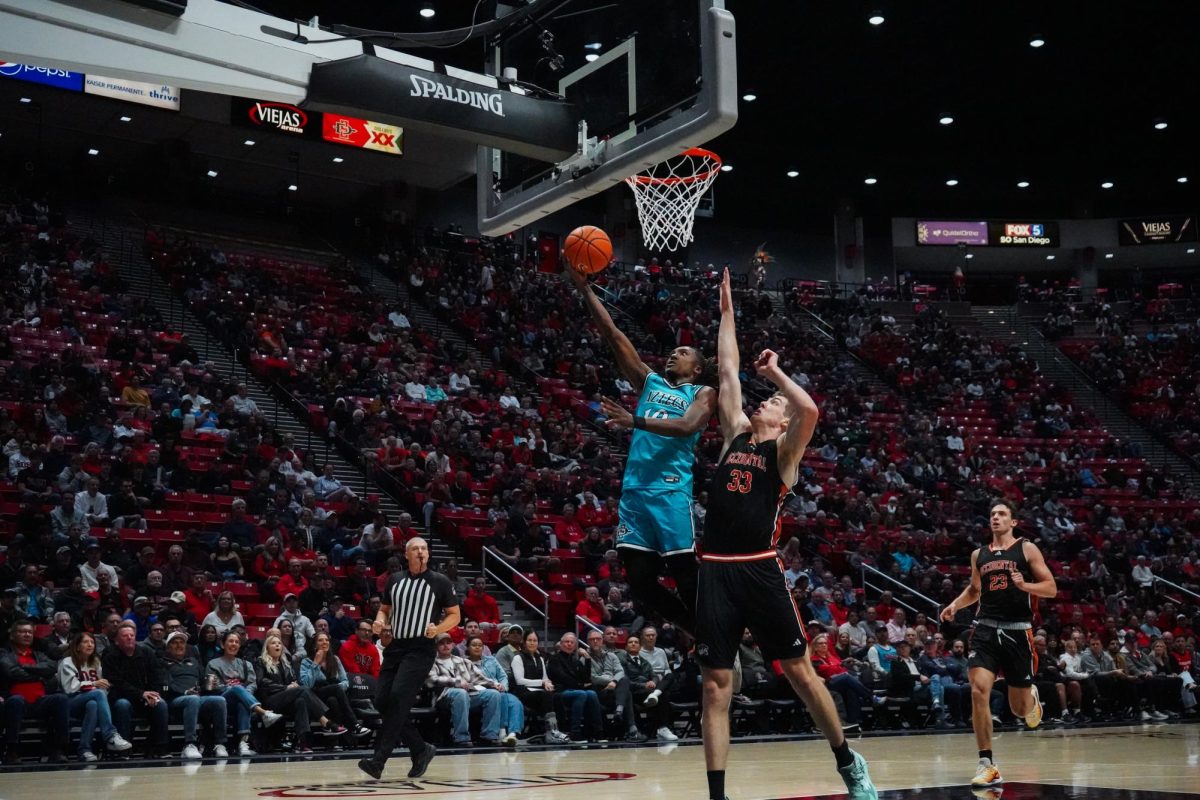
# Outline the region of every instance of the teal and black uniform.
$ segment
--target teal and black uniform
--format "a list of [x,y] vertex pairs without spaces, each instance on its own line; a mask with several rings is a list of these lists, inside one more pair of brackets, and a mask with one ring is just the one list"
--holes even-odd
[[[643,429],[634,429],[623,480],[616,541],[617,547],[657,553],[666,556],[694,552],[694,530],[692,514],[694,449],[700,432],[684,437],[663,436]],[[704,386],[699,384],[683,384],[675,387],[659,374],[649,373],[635,411],[636,416],[651,419],[682,418]]]

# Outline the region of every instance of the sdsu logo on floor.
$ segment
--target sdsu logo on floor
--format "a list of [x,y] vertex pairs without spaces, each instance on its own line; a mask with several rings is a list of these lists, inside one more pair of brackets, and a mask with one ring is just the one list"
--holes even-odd
[[258,796],[276,798],[329,798],[388,797],[408,795],[436,795],[509,789],[520,790],[556,787],[632,779],[637,776],[631,773],[580,772],[566,774],[503,778],[472,778],[457,780],[420,779],[370,780],[265,788],[259,789]]

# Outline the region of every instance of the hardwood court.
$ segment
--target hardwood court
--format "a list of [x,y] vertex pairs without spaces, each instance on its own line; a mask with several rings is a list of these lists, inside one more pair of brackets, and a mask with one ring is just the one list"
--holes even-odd
[[[702,750],[699,746],[611,747],[438,755],[423,779],[407,781],[408,757],[394,759],[380,782],[359,773],[352,759],[212,763],[143,767],[124,765],[59,769],[39,772],[0,772],[0,797],[4,800],[250,800],[254,798],[378,798],[416,795],[443,798],[486,791],[488,800],[549,800],[567,797],[612,800],[704,800],[707,791]],[[1002,794],[991,792],[989,800],[1094,798],[1098,800],[1165,800],[1200,796],[1200,724],[997,734],[995,751],[1007,783]],[[967,783],[974,773],[975,747],[970,733],[867,738],[851,743],[870,760],[873,776],[885,800],[972,797]],[[732,749],[727,786],[732,800],[781,800],[843,793],[828,746],[821,740],[736,743]]]

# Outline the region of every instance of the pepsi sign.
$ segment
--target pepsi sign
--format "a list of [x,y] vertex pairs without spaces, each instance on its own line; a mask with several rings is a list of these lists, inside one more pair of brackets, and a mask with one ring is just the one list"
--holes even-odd
[[10,78],[27,82],[42,84],[71,91],[79,92],[83,91],[84,79],[84,74],[55,68],[50,68],[0,61],[0,77]]

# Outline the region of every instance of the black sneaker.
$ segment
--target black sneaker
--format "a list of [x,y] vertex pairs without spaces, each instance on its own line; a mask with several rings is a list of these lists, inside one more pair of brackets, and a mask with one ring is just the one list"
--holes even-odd
[[364,758],[357,762],[359,769],[369,775],[374,779],[378,780],[382,777],[383,766],[370,759]]
[[413,765],[408,773],[407,777],[412,778],[420,778],[426,771],[429,764],[436,754],[438,748],[427,742],[424,750],[420,753],[413,757]]

